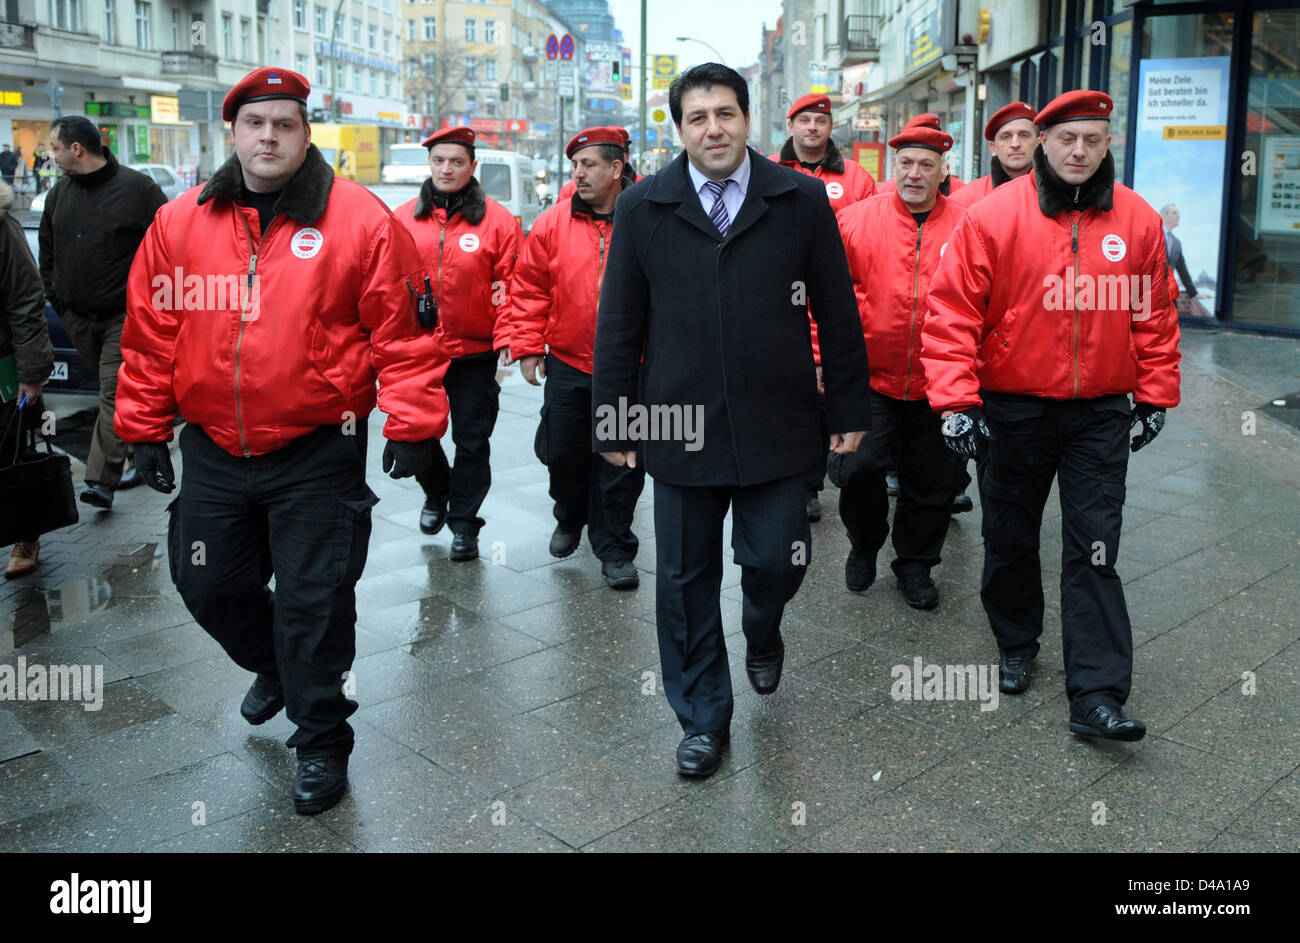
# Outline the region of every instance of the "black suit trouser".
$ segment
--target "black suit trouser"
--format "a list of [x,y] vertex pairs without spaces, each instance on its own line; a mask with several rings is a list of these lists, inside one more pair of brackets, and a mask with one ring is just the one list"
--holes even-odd
[[[358,707],[342,694],[343,674],[351,668],[355,653],[355,585],[364,570],[371,527],[371,509],[378,499],[365,483],[366,424],[360,423],[361,435],[345,435],[338,426],[320,428],[271,453],[249,458],[235,457],[221,448],[197,425],[186,425],[179,440],[184,463],[181,491],[169,507],[169,557],[173,579],[194,620],[245,670],[280,677],[288,717],[298,728],[288,742],[301,756],[348,755],[353,747],[353,730],[346,720]],[[267,585],[274,574],[274,593]]]
[[1121,530],[1129,447],[1130,407],[1126,395],[1062,401],[986,392],[984,409],[992,437],[986,458],[979,466],[985,552],[981,597],[1000,650],[1005,654],[1036,655],[1042,630],[1044,605],[1039,550],[1042,515],[1054,478],[1058,481],[1062,517],[1061,612],[1067,691],[1073,713],[1080,716],[1099,704],[1122,706],[1130,693],[1133,645],[1122,583],[1115,569]]
[[449,403],[451,434],[455,447],[454,467],[450,465],[440,441],[435,442],[433,466],[416,477],[427,497],[445,499],[448,503],[447,524],[454,534],[477,535],[485,521],[477,515],[491,485],[490,440],[499,411],[499,386],[495,380],[498,358],[494,351],[452,359],[446,372],[444,384]]
[[890,532],[885,474],[895,453],[898,457],[899,496],[896,503],[891,539],[897,556],[892,565],[898,576],[909,572],[928,573],[938,562],[949,524],[959,461],[944,443],[940,429],[941,421],[925,399],[908,401],[888,397],[871,390],[872,427],[855,452],[831,457],[838,466],[834,478],[840,482],[840,515],[854,549],[874,560]]
[[580,533],[584,525],[588,527],[588,537],[595,556],[603,562],[634,561],[640,543],[631,528],[636,503],[644,487],[645,471],[639,460],[636,468],[614,466],[592,450],[592,429],[591,376],[548,354],[542,411],[534,451],[548,469],[556,522],[568,533]]
[[784,608],[802,583],[810,557],[810,529],[805,508],[808,475],[804,473],[753,486],[681,486],[654,481],[656,557],[656,612],[664,691],[687,735],[729,729],[734,704],[720,608],[720,591],[723,572],[722,532],[729,505],[732,512],[732,545],[735,561],[742,568],[742,626],[750,650],[762,653],[777,644]]

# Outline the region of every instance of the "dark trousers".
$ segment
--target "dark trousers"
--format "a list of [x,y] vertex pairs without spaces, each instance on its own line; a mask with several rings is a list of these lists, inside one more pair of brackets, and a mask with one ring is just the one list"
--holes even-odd
[[485,521],[477,515],[491,485],[490,454],[490,438],[498,415],[500,388],[495,379],[498,357],[494,351],[452,359],[445,376],[444,385],[449,402],[452,439],[455,445],[454,467],[450,466],[440,441],[435,443],[434,463],[428,471],[416,476],[427,497],[448,500],[447,524],[454,534],[477,535]]
[[659,481],[653,483],[656,548],[656,616],[665,694],[687,735],[728,729],[734,704],[720,608],[720,590],[723,573],[722,531],[729,505],[732,512],[732,546],[736,563],[742,568],[742,626],[750,650],[763,653],[776,645],[785,605],[801,586],[811,556],[810,529],[805,508],[807,474],[801,474],[754,486],[678,486]]
[[639,543],[631,528],[635,506],[644,486],[645,472],[639,461],[636,468],[614,466],[592,450],[591,376],[548,354],[541,419],[535,442],[536,455],[549,468],[550,492],[558,525],[567,533],[579,533],[586,524],[593,553],[603,562],[634,561]]
[[83,362],[99,377],[99,406],[97,420],[93,430],[85,471],[85,481],[101,483],[111,488],[116,487],[122,475],[129,448],[116,434],[113,424],[118,373],[122,360],[120,341],[126,314],[100,319],[87,317],[67,309],[60,315],[69,336]]
[[[169,554],[173,579],[190,613],[243,669],[280,676],[288,716],[298,728],[288,742],[301,756],[348,755],[353,747],[353,730],[346,720],[358,707],[342,694],[343,672],[350,670],[355,654],[355,585],[364,568],[371,529],[371,509],[378,499],[365,483],[366,425],[361,423],[362,435],[344,435],[341,427],[322,427],[274,452],[249,458],[234,457],[216,445],[200,427],[187,425],[179,438],[184,462],[182,489],[170,507]],[[274,573],[275,592],[267,587]]]
[[872,419],[871,431],[855,452],[831,457],[839,465],[835,477],[840,483],[840,515],[854,549],[873,560],[890,533],[885,475],[895,452],[898,457],[899,496],[896,503],[892,539],[896,557],[891,567],[900,576],[908,572],[927,573],[938,563],[948,527],[959,462],[944,443],[940,428],[941,421],[925,399],[908,401],[891,398],[872,390],[870,396]]
[[1123,706],[1131,690],[1132,636],[1121,580],[1115,569],[1121,529],[1129,448],[1130,408],[1126,395],[1063,401],[985,392],[985,411],[991,434],[988,456],[979,468],[985,550],[981,597],[1002,653],[1036,655],[1042,627],[1044,605],[1039,554],[1039,538],[1043,511],[1054,477],[1058,480],[1062,517],[1061,610],[1067,691],[1073,713],[1080,716],[1099,704]]

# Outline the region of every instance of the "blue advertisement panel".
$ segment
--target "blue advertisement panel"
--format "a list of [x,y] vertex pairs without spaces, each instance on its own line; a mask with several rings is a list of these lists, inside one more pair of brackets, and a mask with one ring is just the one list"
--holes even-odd
[[[1223,191],[1230,57],[1194,57],[1142,60],[1139,66],[1139,87],[1135,136],[1134,189],[1164,217],[1167,245],[1180,292],[1180,315],[1211,318],[1215,312]],[[1195,286],[1196,297],[1189,299],[1188,280]]]

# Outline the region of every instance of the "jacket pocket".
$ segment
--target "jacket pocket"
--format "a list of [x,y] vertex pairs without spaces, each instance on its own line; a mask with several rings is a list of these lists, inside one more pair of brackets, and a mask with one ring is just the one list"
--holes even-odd
[[362,497],[348,499],[340,498],[339,503],[341,519],[336,540],[335,566],[333,575],[333,585],[351,585],[358,581],[364,570],[372,527],[372,508],[381,499],[366,485]]
[[1016,309],[1010,308],[994,326],[983,342],[980,352],[980,358],[985,365],[992,366],[1002,361],[1009,355],[1015,334],[1015,325],[1018,315]]
[[337,362],[331,360],[327,339],[320,323],[313,323],[309,347],[312,365],[328,384],[339,393],[345,402],[351,402],[351,385],[346,375]]

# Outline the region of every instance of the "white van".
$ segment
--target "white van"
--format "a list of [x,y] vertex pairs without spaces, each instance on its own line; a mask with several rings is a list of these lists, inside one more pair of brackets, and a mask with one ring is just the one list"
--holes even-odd
[[476,149],[477,170],[476,175],[485,193],[505,206],[519,221],[525,234],[529,232],[543,209],[536,191],[535,165],[532,159],[511,151]]
[[381,182],[385,184],[420,184],[431,175],[428,159],[428,150],[420,143],[398,143],[390,147],[388,160],[382,169]]

